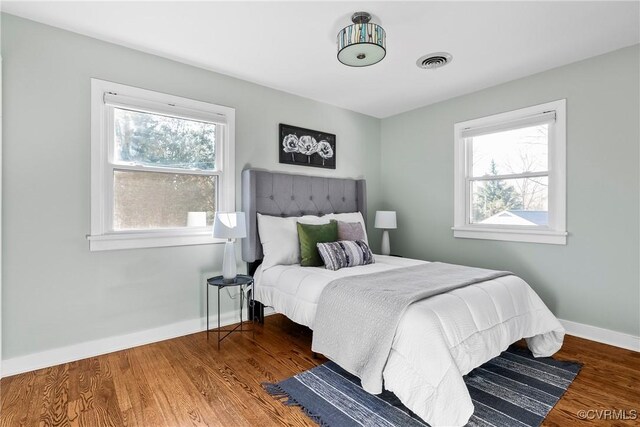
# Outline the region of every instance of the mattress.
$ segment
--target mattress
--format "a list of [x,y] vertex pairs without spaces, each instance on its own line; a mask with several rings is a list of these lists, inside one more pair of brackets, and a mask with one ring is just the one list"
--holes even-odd
[[[385,389],[394,392],[404,405],[432,425],[465,425],[474,409],[462,376],[498,355],[514,342],[525,337],[534,356],[550,356],[561,347],[565,331],[558,321],[525,281],[515,276],[506,276],[472,285],[419,301],[411,305],[404,314],[396,331],[390,355],[383,373]],[[331,271],[321,267],[302,267],[298,265],[278,265],[265,270],[259,268],[255,275],[255,299],[285,315],[295,322],[313,328],[316,309],[321,292],[328,283],[339,277],[373,273],[426,262],[404,258],[376,255],[374,264]]]

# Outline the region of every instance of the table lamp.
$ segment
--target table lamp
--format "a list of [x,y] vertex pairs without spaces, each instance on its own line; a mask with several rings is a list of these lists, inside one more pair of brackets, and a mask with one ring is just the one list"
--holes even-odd
[[226,239],[223,262],[223,269],[222,274],[224,281],[230,283],[234,281],[237,273],[235,251],[233,239],[246,237],[247,232],[246,229],[245,212],[216,212],[213,227],[213,237]]
[[383,229],[383,232],[381,248],[381,255],[390,255],[390,244],[388,230],[397,228],[396,213],[395,211],[377,211],[376,213],[374,227],[379,229]]
[[189,211],[187,218],[187,227],[206,227],[207,220],[206,216],[206,212],[196,211]]

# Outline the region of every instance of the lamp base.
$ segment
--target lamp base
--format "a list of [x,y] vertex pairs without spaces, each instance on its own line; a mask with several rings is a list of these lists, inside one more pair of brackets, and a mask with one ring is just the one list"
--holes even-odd
[[381,250],[381,254],[384,255],[390,255],[390,243],[388,230],[384,230],[383,233],[382,237]]
[[222,274],[224,282],[231,283],[235,281],[237,273],[236,261],[235,252],[235,248],[234,244],[231,239],[227,239],[229,240],[225,243],[225,248],[224,253]]

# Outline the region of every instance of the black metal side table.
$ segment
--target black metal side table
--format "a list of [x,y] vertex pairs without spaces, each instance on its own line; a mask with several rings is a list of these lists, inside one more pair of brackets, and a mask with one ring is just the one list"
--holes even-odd
[[[209,339],[209,334],[210,330],[209,325],[209,286],[217,286],[218,298],[217,304],[218,324],[217,330],[218,336],[218,351],[220,348],[220,342],[233,332],[252,332],[253,328],[249,330],[243,328],[243,324],[248,322],[243,322],[242,314],[244,302],[244,292],[248,286],[252,287],[251,297],[252,301],[254,292],[253,289],[253,277],[246,275],[237,275],[235,279],[231,282],[225,281],[222,276],[217,276],[207,279],[207,290],[206,294],[207,306],[207,339]],[[233,328],[222,330],[220,323],[220,293],[221,289],[233,286],[239,286],[241,290],[240,294],[241,298],[240,311],[240,323]],[[221,332],[226,332],[226,334],[221,337]]]

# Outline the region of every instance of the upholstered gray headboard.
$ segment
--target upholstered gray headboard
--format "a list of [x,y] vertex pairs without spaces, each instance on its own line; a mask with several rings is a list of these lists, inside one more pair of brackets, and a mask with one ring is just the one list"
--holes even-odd
[[259,237],[257,223],[257,213],[268,215],[286,217],[308,215],[322,215],[332,213],[361,212],[366,222],[366,180],[335,178],[290,174],[254,169],[247,169],[242,172],[242,211],[246,213],[248,233],[246,238],[242,240],[242,257],[245,262],[254,262],[263,258],[262,247]]

